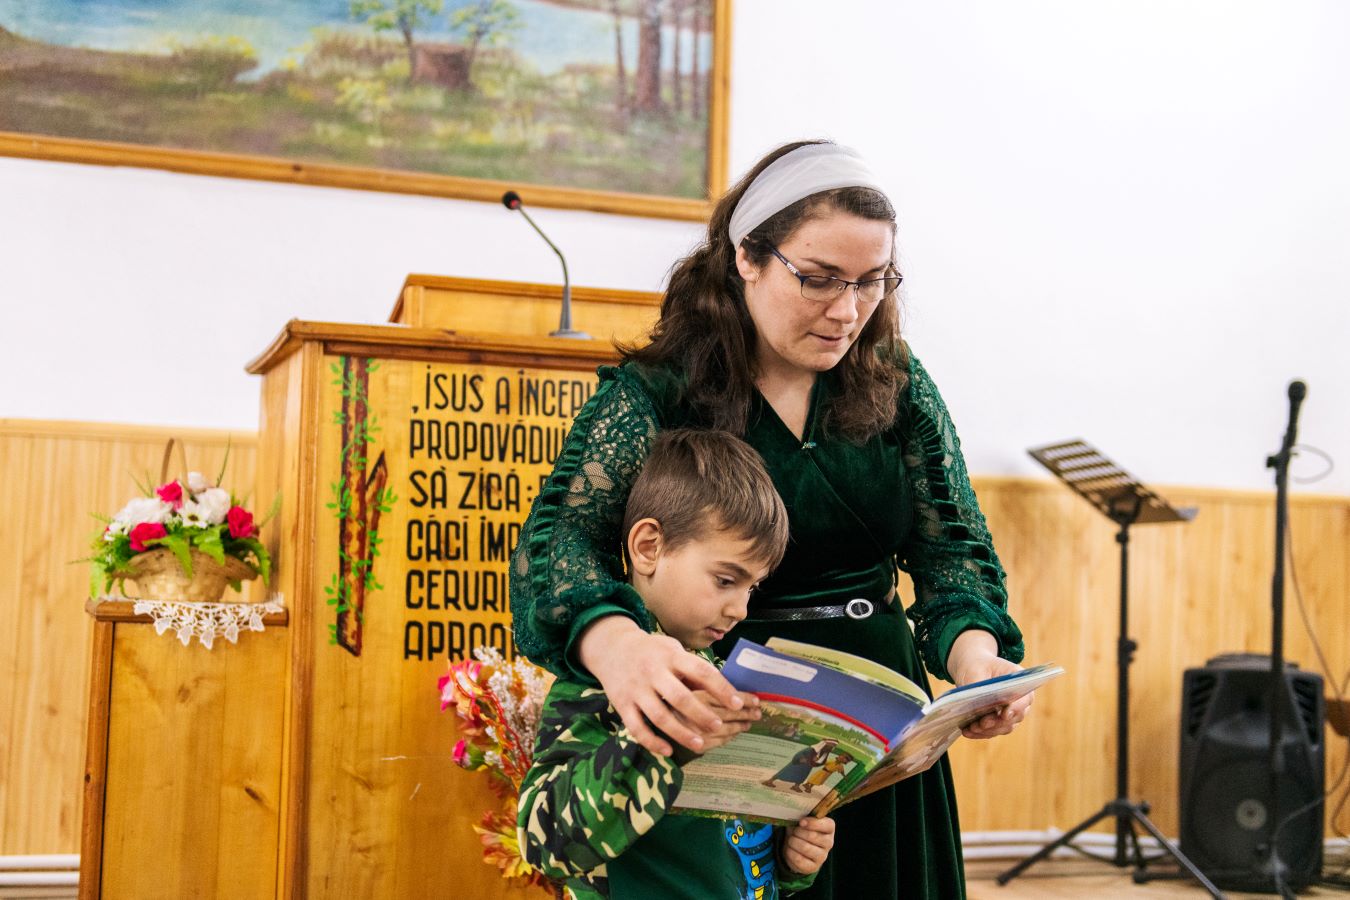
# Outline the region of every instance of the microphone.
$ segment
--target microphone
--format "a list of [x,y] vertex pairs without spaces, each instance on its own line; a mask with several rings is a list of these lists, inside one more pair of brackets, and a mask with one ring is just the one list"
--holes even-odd
[[544,233],[524,209],[520,195],[514,191],[507,191],[501,198],[503,205],[509,210],[519,212],[531,226],[558,256],[562,264],[564,281],[559,328],[551,332],[549,336],[590,340],[591,336],[587,333],[573,330],[571,326],[571,306],[570,283],[565,257],[559,249]]
[[1288,454],[1296,442],[1297,421],[1301,405],[1307,394],[1307,384],[1301,380],[1294,380],[1288,386],[1288,396],[1290,403],[1290,410],[1287,430],[1285,436],[1282,451]]
[[1289,383],[1287,393],[1289,400],[1289,418],[1280,450],[1267,458],[1267,468],[1276,469],[1277,479],[1281,476],[1281,469],[1287,470],[1296,441],[1297,423],[1301,405],[1307,394],[1307,384],[1297,379]]

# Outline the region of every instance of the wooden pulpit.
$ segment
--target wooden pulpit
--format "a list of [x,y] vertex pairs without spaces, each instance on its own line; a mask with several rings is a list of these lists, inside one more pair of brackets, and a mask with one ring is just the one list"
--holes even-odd
[[573,417],[595,390],[595,366],[616,361],[612,340],[638,341],[657,317],[657,295],[592,289],[573,290],[573,321],[595,340],[548,338],[558,321],[559,287],[410,275],[386,327],[292,321],[248,370],[263,377],[255,503],[263,508],[280,494],[282,510],[263,534],[277,563],[271,588],[287,608],[263,630],[209,651],[162,636],[125,608],[97,610],[81,882],[81,897],[475,898],[544,896],[508,886],[485,861],[473,825],[500,805],[484,777],[452,764],[457,721],[439,710],[438,676],[482,645],[514,658],[508,599],[508,556]]

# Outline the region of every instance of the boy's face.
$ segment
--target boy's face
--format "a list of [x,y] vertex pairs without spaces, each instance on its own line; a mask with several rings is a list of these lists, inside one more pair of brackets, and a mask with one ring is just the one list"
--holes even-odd
[[663,543],[659,525],[649,518],[635,524],[630,535],[630,554],[633,564],[633,583],[664,631],[690,649],[706,648],[746,617],[750,592],[768,573],[768,568],[752,554],[752,542],[718,530],[686,542],[672,550]]

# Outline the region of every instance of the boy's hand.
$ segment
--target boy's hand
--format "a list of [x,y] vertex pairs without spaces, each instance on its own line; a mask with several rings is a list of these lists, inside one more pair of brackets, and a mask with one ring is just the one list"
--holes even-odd
[[804,875],[814,874],[819,871],[834,843],[835,821],[827,817],[804,817],[795,825],[787,827],[781,853],[783,861],[793,872]]
[[722,706],[711,694],[702,690],[694,690],[693,697],[706,704],[719,718],[722,724],[712,730],[703,733],[704,740],[702,752],[724,745],[736,736],[750,729],[752,722],[761,718],[762,713],[757,705],[759,699],[751,693],[736,692],[743,705],[738,709],[733,709]]

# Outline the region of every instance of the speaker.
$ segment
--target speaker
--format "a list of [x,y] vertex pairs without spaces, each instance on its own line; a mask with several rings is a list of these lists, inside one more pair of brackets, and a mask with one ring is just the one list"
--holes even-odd
[[[1324,703],[1322,678],[1288,663],[1284,675],[1281,730],[1282,773],[1277,790],[1278,803],[1273,803],[1270,754],[1271,657],[1257,654],[1236,654],[1211,658],[1205,666],[1184,672],[1181,717],[1180,766],[1180,850],[1221,888],[1252,891],[1275,891],[1268,850],[1271,829],[1295,811],[1307,807],[1323,795],[1325,786]],[[1321,878],[1324,810],[1319,802],[1283,824],[1277,839],[1282,884],[1296,890]]]

